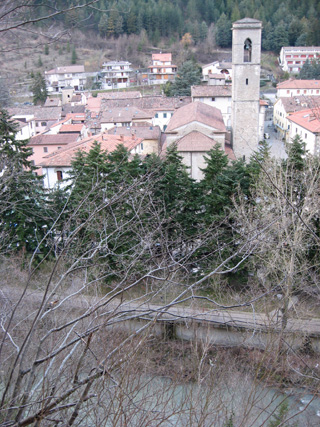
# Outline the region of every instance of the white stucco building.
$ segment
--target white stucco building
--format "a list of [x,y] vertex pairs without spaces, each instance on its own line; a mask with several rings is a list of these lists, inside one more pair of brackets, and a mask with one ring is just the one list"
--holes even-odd
[[279,59],[279,63],[281,68],[285,71],[291,73],[299,73],[302,67],[307,60],[311,62],[316,59],[320,59],[320,47],[314,47],[316,46],[308,47],[282,47],[280,52]]
[[45,71],[45,78],[48,92],[61,92],[63,88],[72,87],[75,91],[80,91],[84,90],[87,80],[85,69],[83,65],[70,65],[72,66],[58,67],[48,71]]
[[127,61],[111,61],[103,63],[101,72],[102,78],[102,89],[111,89],[109,90],[125,88],[130,86],[130,79],[135,71],[131,67],[131,63]]

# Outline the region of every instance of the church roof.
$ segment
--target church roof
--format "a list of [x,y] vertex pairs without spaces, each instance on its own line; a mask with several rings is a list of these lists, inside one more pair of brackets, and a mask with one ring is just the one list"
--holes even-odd
[[219,132],[226,132],[226,130],[221,111],[218,109],[202,102],[197,101],[186,105],[180,108],[175,112],[170,120],[166,131],[172,131],[188,124],[192,122],[198,122],[211,127],[215,129]]

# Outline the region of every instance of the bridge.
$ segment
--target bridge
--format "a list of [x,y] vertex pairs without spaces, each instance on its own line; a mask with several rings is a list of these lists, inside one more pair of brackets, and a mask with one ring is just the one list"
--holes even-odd
[[305,349],[320,353],[320,318],[301,319],[289,318],[285,330],[281,329],[281,316],[279,311],[274,311],[268,314],[249,312],[245,312],[230,310],[214,310],[196,309],[179,306],[172,306],[166,307],[154,305],[143,305],[139,306],[128,303],[121,306],[121,312],[126,313],[122,319],[127,330],[137,331],[151,323],[154,334],[185,340],[200,340],[211,344],[225,346],[241,346],[263,350],[279,342],[280,337],[285,344],[294,350]]

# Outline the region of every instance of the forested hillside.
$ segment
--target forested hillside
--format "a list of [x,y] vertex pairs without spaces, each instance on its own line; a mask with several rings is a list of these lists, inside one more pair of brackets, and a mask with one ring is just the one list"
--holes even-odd
[[[113,2],[101,0],[84,8],[72,10],[68,13],[54,17],[69,27],[73,24],[79,26],[79,21],[86,28],[94,29],[106,38],[117,37],[122,34],[139,34],[143,28],[151,40],[156,40],[162,37],[175,39],[180,38],[186,33],[191,33],[195,45],[206,38],[210,26],[214,24],[216,31],[216,40],[218,45],[222,47],[229,47],[231,43],[231,23],[244,17],[251,17],[263,21],[263,49],[277,51],[284,45],[320,45],[320,3],[316,0],[285,0],[280,2],[276,0],[148,0],[121,0]],[[52,11],[52,3],[48,6],[43,6],[43,0],[37,0],[34,2],[40,6],[36,9],[41,15]],[[55,5],[61,9],[76,4],[75,0],[55,0]],[[33,14],[34,8],[29,11]]]

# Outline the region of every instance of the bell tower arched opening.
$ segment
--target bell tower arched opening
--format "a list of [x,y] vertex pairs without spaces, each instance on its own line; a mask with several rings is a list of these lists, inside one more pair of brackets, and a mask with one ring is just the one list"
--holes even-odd
[[244,43],[244,62],[251,62],[252,60],[252,41],[248,38],[247,38]]

